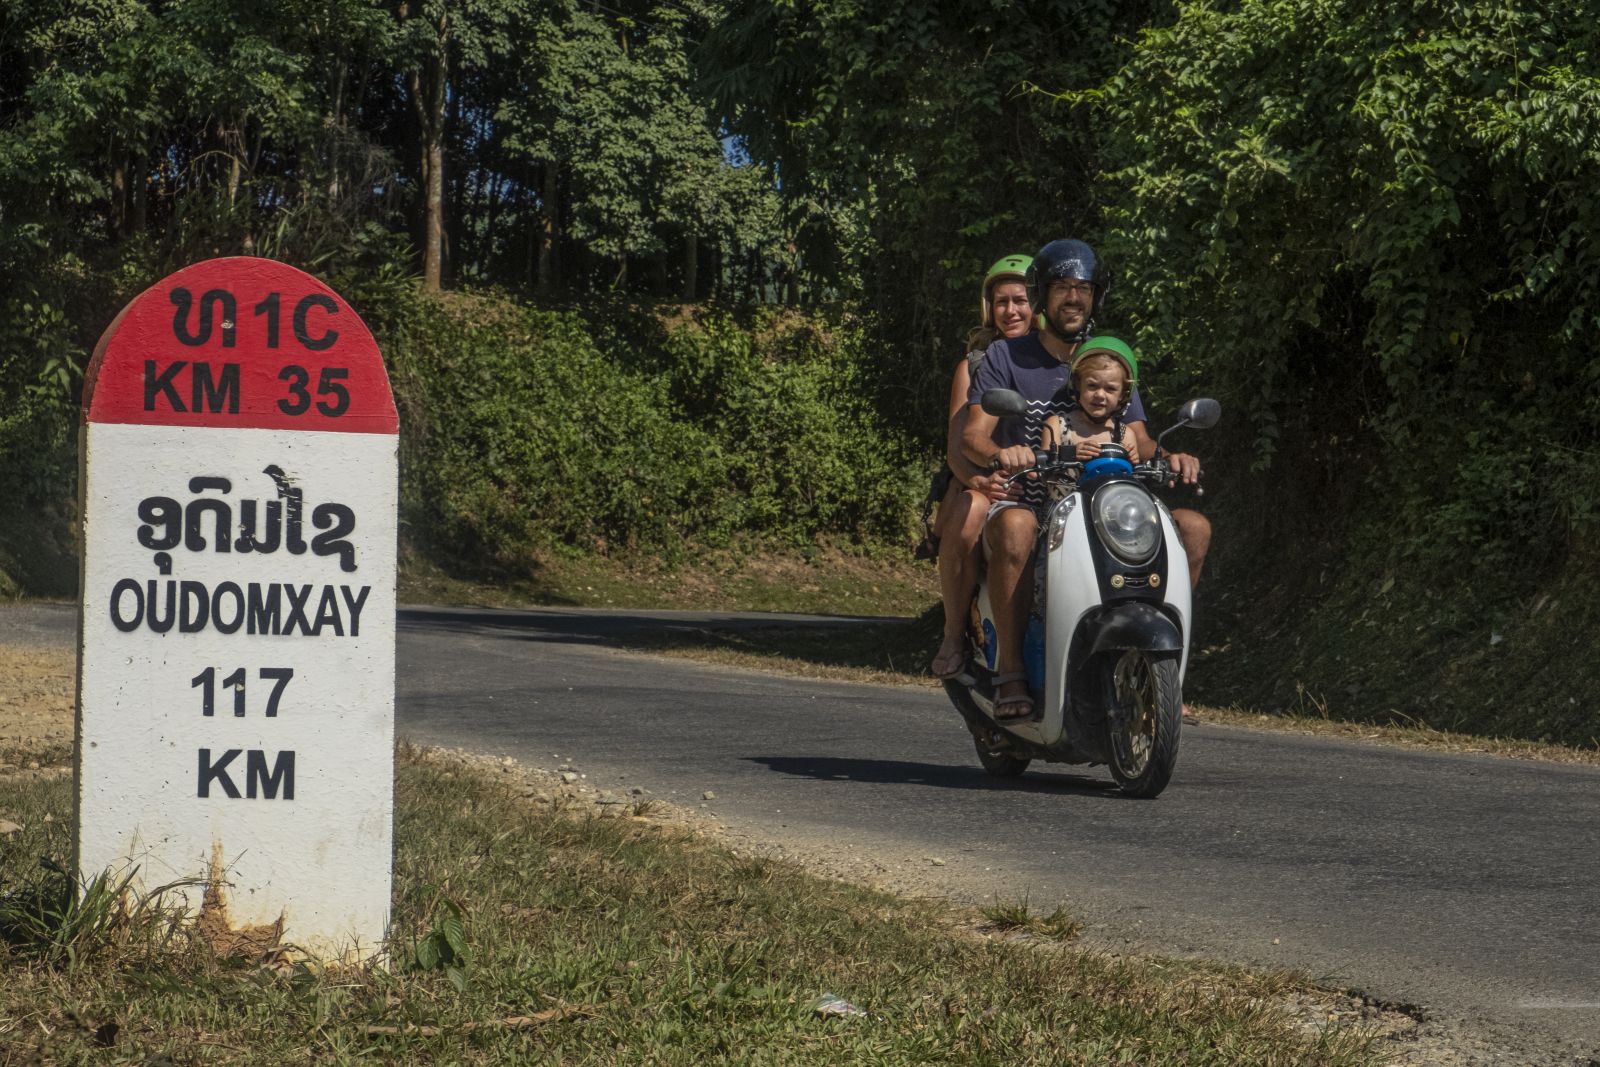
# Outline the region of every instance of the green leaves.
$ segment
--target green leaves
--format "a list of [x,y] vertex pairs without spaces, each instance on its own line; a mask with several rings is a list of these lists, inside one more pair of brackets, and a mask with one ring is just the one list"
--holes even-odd
[[1343,519],[1360,569],[1399,567],[1408,577],[1488,602],[1527,591],[1512,586],[1591,541],[1600,487],[1575,459],[1600,433],[1594,338],[1600,319],[1600,250],[1591,239],[1600,217],[1600,78],[1592,64],[1600,33],[1574,11],[1473,0],[1372,7],[1344,0],[1251,0],[1186,4],[1171,24],[1142,34],[1129,61],[1097,94],[1108,249],[1124,272],[1115,301],[1160,369],[1156,384],[1180,388],[1192,381],[1243,417],[1252,465],[1292,477],[1330,440],[1359,443],[1362,460],[1335,462],[1336,482],[1369,490]]
[[462,909],[456,901],[440,896],[436,902],[433,927],[415,943],[410,964],[412,969],[425,971],[442,970],[453,986],[459,991],[464,990],[467,982],[466,973],[469,957]]
[[866,372],[870,359],[857,322],[795,315],[760,317],[744,326],[721,314],[706,314],[667,325],[648,314],[617,309],[590,322],[572,314],[528,313],[506,303],[478,301],[411,312],[380,336],[398,357],[395,380],[416,383],[402,390],[402,509],[410,526],[437,554],[474,567],[520,568],[538,551],[639,552],[673,561],[698,546],[725,544],[737,537],[810,545],[823,536],[868,544],[903,538],[921,476],[907,446],[870,407]]
[[[1258,393],[1262,363],[1291,372],[1290,353],[1306,342],[1334,347],[1378,370],[1394,398],[1431,392],[1429,376],[1462,353],[1447,337],[1501,328],[1485,319],[1483,293],[1514,292],[1555,310],[1574,295],[1589,301],[1591,269],[1572,269],[1582,223],[1596,210],[1581,184],[1593,177],[1596,111],[1581,104],[1594,99],[1595,81],[1571,76],[1596,39],[1592,27],[1494,3],[1438,2],[1411,9],[1314,0],[1275,0],[1228,7],[1191,4],[1173,25],[1144,34],[1129,64],[1102,89],[1112,247],[1129,266],[1133,303],[1148,346],[1244,400]],[[1398,400],[1382,412],[1393,433],[1415,430],[1427,410]],[[1527,202],[1542,191],[1537,218]]]
[[1093,144],[1088,111],[1074,96],[1110,75],[1146,11],[1125,5],[1046,2],[1021,10],[980,0],[943,4],[841,0],[797,6],[735,0],[708,30],[694,58],[727,128],[743,137],[752,155],[776,169],[785,202],[806,220],[792,231],[797,261],[814,272],[814,288],[862,298],[884,343],[882,402],[910,432],[940,438],[951,366],[973,321],[981,271],[1003,253],[1034,251],[1050,238],[1087,229],[1092,217]]

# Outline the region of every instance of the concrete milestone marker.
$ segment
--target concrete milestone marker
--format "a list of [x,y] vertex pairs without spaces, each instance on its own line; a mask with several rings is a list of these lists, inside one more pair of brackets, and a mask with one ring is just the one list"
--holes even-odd
[[279,262],[229,257],[179,270],[132,301],[103,335],[87,373],[80,446],[82,539],[79,693],[76,741],[77,861],[81,873],[135,870],[134,886],[147,891],[175,882],[203,931],[232,945],[291,945],[322,959],[357,961],[378,949],[387,928],[391,882],[397,416],[381,356],[369,331],[344,300],[313,277]]

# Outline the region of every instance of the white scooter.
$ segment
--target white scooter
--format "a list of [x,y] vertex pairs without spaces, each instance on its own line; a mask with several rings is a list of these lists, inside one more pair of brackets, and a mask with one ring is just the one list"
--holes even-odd
[[[1169,511],[1146,486],[1165,484],[1172,476],[1164,459],[1133,465],[1121,447],[1105,444],[1099,457],[1082,463],[1056,449],[1036,452],[1036,468],[1013,477],[1035,476],[1044,483],[1050,504],[1035,553],[1033,609],[1024,638],[1024,662],[1035,710],[1032,717],[995,721],[997,636],[986,580],[981,581],[973,609],[971,654],[964,672],[945,681],[945,689],[970,728],[984,770],[1001,778],[1021,775],[1033,759],[1074,764],[1106,764],[1123,792],[1142,798],[1156,797],[1168,784],[1177,759],[1191,620],[1190,584],[1186,558]],[[1222,412],[1214,399],[1188,401],[1162,438],[1179,427],[1211,428]],[[983,410],[998,417],[1024,416],[1027,402],[1011,390],[991,390],[983,396]]]

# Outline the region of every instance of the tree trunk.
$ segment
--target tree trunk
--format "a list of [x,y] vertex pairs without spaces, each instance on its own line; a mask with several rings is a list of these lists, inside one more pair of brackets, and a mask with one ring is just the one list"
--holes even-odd
[[492,259],[492,253],[496,246],[496,225],[501,213],[503,194],[508,183],[502,181],[500,177],[491,174],[486,184],[484,220],[480,245],[476,251],[477,260],[482,267],[486,269]]
[[126,233],[131,236],[142,235],[147,227],[150,173],[149,162],[143,153],[133,155],[134,165],[129,176],[131,203]]
[[794,241],[790,240],[786,246],[787,254],[779,288],[779,302],[791,306],[798,306],[800,302],[800,291],[798,273],[798,251]]
[[436,122],[426,122],[422,127],[422,265],[422,288],[436,294],[445,276],[445,147]]
[[337,68],[337,73],[328,116],[325,126],[324,159],[328,174],[326,191],[330,207],[336,205],[341,195],[341,159],[340,140],[344,121],[343,116],[348,66],[348,54],[341,46]]
[[[445,231],[444,222],[444,176],[443,143],[446,121],[449,28],[446,16],[441,15],[435,27],[435,46],[419,68],[410,72],[407,79],[411,101],[419,132],[419,157],[424,199],[423,240],[423,282],[425,290],[438,292],[442,285]],[[402,3],[397,10],[403,22],[410,13],[410,4]]]
[[116,161],[113,165],[110,184],[110,198],[108,218],[108,230],[111,240],[116,241],[126,236],[128,219],[127,154],[117,150],[114,154]]
[[696,300],[698,285],[698,244],[697,237],[692,231],[685,235],[684,254],[684,281],[683,298],[686,303],[692,303]]
[[541,215],[538,238],[537,259],[536,292],[541,297],[550,297],[556,288],[556,246],[559,200],[558,165],[553,161],[544,163]]
[[236,205],[242,179],[242,166],[241,155],[244,150],[244,136],[242,127],[235,136],[223,124],[218,122],[218,140],[226,152],[229,160],[229,170],[226,188],[227,200],[230,208]]
[[[445,181],[441,228],[442,237],[441,260],[441,274],[447,271],[454,281],[457,266],[469,255],[468,235],[474,232],[472,222],[480,206],[483,192],[482,171],[475,171],[469,161],[462,158],[459,173],[452,171]],[[446,93],[447,116],[441,131],[462,129],[462,93]],[[459,256],[455,246],[456,237],[464,241]],[[444,139],[440,136],[441,152]]]

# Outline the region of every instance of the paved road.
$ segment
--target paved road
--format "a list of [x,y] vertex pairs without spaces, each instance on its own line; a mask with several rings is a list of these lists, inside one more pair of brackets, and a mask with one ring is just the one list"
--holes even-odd
[[[619,775],[660,795],[696,800],[711,788],[719,817],[754,832],[851,843],[858,849],[946,859],[936,875],[958,896],[1023,895],[1046,907],[1065,899],[1103,941],[1302,969],[1313,976],[1499,1034],[1546,1063],[1600,1055],[1600,769],[1418,752],[1207,725],[1187,730],[1174,784],[1155,802],[1124,800],[1100,770],[1044,769],[1011,783],[984,776],[958,718],[938,690],[806,681],[616,652],[607,642],[640,629],[664,634],[734,621],[734,616],[558,610],[409,609],[401,613],[398,729],[417,740],[514,756],[537,767],[571,760],[600,784]],[[46,629],[73,625],[65,610]],[[17,615],[0,618],[0,640]]]

